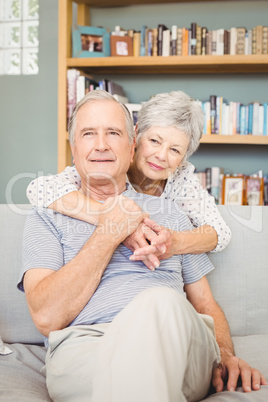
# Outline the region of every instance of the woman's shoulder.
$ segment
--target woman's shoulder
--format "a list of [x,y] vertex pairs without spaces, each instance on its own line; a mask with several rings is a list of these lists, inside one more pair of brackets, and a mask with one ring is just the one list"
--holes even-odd
[[195,170],[195,166],[191,163],[187,161],[186,161],[175,170],[172,176],[173,176],[174,181],[178,180],[178,181],[182,180],[184,181],[188,179],[189,177],[193,175]]

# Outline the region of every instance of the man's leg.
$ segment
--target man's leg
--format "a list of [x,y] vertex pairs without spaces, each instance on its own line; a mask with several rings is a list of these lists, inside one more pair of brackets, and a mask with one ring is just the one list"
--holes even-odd
[[92,393],[92,380],[95,367],[99,344],[105,330],[109,324],[100,324],[98,325],[69,327],[63,330],[52,332],[49,337],[49,348],[47,353],[45,371],[46,369],[46,380],[49,393],[53,401],[58,402],[87,402],[91,401]]
[[204,322],[203,316],[198,315],[192,305],[181,295],[175,291],[167,288],[157,287],[145,291],[138,295],[114,320],[102,338],[98,352],[97,362],[93,384],[93,402],[162,402],[197,401],[204,397],[208,391],[210,384],[212,368],[219,360],[219,350],[213,334],[213,320],[207,317],[208,325]]

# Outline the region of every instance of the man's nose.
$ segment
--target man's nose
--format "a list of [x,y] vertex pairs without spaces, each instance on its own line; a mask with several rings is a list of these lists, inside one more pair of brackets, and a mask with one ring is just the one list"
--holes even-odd
[[105,134],[100,134],[96,136],[95,143],[95,148],[97,151],[101,151],[101,152],[105,151],[110,148],[109,147]]

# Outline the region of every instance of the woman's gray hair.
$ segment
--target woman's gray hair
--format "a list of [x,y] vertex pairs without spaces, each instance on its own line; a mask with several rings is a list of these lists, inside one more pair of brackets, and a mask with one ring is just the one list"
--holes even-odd
[[158,94],[142,105],[142,109],[138,112],[137,135],[137,145],[142,134],[153,126],[166,127],[176,127],[185,133],[189,138],[189,145],[184,159],[186,159],[197,150],[203,132],[204,122],[204,112],[203,112],[199,102],[187,95],[181,91],[175,91],[168,93],[162,93]]
[[87,93],[76,105],[68,124],[69,139],[70,145],[74,145],[75,136],[76,122],[77,113],[83,105],[89,102],[107,100],[112,101],[118,104],[122,107],[125,116],[126,128],[128,135],[130,144],[132,143],[135,137],[135,133],[133,125],[133,121],[129,111],[125,105],[119,102],[109,93],[104,90],[95,90]]

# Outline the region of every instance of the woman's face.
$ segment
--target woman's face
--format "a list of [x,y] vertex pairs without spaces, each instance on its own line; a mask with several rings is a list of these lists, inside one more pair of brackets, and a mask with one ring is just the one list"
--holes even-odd
[[182,161],[187,151],[189,143],[189,138],[184,132],[173,126],[167,127],[160,127],[152,126],[149,130],[145,131],[141,136],[135,155],[135,160],[136,168],[151,180],[165,180],[172,174]]

